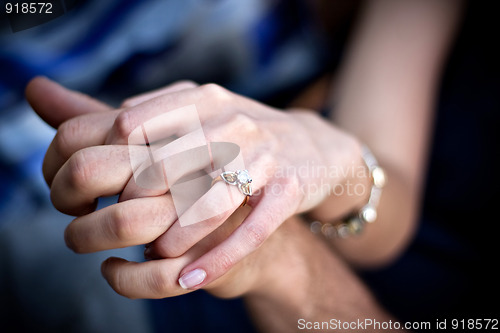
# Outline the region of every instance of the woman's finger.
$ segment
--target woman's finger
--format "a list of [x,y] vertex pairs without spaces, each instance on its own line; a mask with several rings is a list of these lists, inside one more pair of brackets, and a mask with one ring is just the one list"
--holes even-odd
[[[236,264],[259,247],[281,223],[293,214],[297,208],[297,185],[287,181],[280,184],[282,187],[282,193],[278,195],[271,193],[264,194],[262,198],[247,218],[227,239],[192,263],[185,267],[182,271],[179,277],[179,284],[186,289],[198,289],[203,287],[220,277],[230,270]],[[195,271],[197,279],[191,278]]]
[[[185,211],[175,223],[162,235],[151,244],[147,249],[145,253],[146,257],[155,258],[172,258],[179,257],[204,238],[215,230],[226,221],[229,216],[240,206],[241,202],[235,201],[243,198],[236,188],[232,189],[228,189],[223,183],[217,183],[208,192]],[[221,202],[220,198],[227,198],[231,200],[225,202]]]
[[181,295],[190,292],[181,288],[177,282],[177,275],[182,266],[186,264],[187,258],[166,259],[143,262],[131,262],[124,259],[112,257],[103,262],[101,266],[101,272],[112,288],[119,294],[132,299],[141,298],[156,299]]
[[65,239],[69,248],[78,253],[86,253],[137,245],[149,243],[165,232],[177,218],[174,205],[171,196],[167,194],[155,197],[134,199],[118,203],[101,209],[90,214],[78,217],[69,224],[65,232]]
[[[217,85],[213,84],[208,84],[199,87],[177,91],[168,94],[164,94],[127,109],[120,113],[106,141],[107,144],[125,144],[130,143],[131,134],[139,129],[149,121],[145,130],[153,136],[157,135],[161,137],[176,135],[176,129],[180,129],[184,133],[189,133],[195,130],[201,130],[201,124],[207,119],[215,115],[227,112],[228,100],[235,98],[236,95]],[[149,138],[150,143],[156,140]],[[166,127],[169,131],[165,132]]]

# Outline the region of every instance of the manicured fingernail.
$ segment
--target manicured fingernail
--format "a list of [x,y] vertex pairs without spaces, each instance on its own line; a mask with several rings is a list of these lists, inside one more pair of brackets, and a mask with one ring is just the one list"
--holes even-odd
[[180,285],[183,289],[190,289],[202,283],[205,279],[207,275],[205,271],[201,269],[196,269],[187,273],[186,273],[180,277],[178,281]]

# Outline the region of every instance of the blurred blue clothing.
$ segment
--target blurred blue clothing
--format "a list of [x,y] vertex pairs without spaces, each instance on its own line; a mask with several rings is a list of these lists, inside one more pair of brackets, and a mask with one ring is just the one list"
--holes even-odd
[[45,75],[63,84],[92,93],[115,88],[116,93],[113,97],[119,98],[178,80],[190,79],[201,83],[216,81],[233,90],[255,98],[261,98],[309,78],[320,70],[327,55],[305,14],[307,13],[299,1],[265,0],[243,0],[123,1],[114,0],[110,1],[89,1],[58,19],[38,27],[13,34],[5,33],[0,38],[1,49],[0,54],[0,108],[5,109],[21,101],[20,93],[29,79],[36,75]]

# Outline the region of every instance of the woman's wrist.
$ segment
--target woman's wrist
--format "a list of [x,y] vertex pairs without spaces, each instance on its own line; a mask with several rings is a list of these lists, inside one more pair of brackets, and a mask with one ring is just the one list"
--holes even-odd
[[375,222],[377,218],[377,211],[380,200],[382,194],[382,190],[386,183],[386,176],[384,171],[379,165],[376,158],[365,144],[362,151],[362,157],[365,167],[365,171],[356,172],[359,178],[370,179],[369,189],[364,184],[359,188],[354,188],[354,195],[361,194],[367,192],[369,193],[367,200],[364,202],[362,207],[354,209],[340,218],[332,219],[312,219],[307,213],[303,217],[310,223],[311,231],[316,234],[323,234],[327,239],[342,238],[346,238],[350,236],[357,235],[362,233],[366,225]]
[[317,150],[322,154],[322,165],[310,165],[309,174],[314,177],[321,177],[319,189],[324,192],[324,200],[318,203],[311,209],[307,213],[310,218],[325,221],[333,221],[341,218],[354,210],[362,208],[369,200],[372,183],[369,170],[363,156],[364,151],[362,143],[352,135],[337,128],[318,114],[301,110],[293,110],[290,114],[298,120],[309,132],[314,141]]

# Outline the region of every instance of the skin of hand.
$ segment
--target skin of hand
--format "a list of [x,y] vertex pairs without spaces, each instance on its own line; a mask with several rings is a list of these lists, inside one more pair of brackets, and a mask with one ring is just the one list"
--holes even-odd
[[[66,229],[65,238],[69,247],[79,253],[83,253],[150,243],[147,252],[149,258],[184,258],[176,261],[184,266],[180,273],[180,281],[187,289],[196,289],[206,286],[227,272],[237,263],[258,248],[281,223],[291,216],[313,207],[329,195],[328,191],[306,192],[309,187],[321,188],[322,183],[331,187],[344,183],[343,177],[309,177],[295,173],[279,176],[278,170],[300,169],[310,163],[317,166],[337,165],[348,168],[360,162],[359,145],[355,139],[325,122],[312,113],[296,111],[286,114],[213,85],[198,86],[189,82],[182,82],[154,92],[125,101],[120,110],[114,110],[81,94],[69,91],[43,78],[37,78],[28,85],[26,95],[33,108],[59,130],[47,152],[43,167],[44,175],[51,189],[51,198],[56,208],[65,213],[78,216]],[[128,153],[127,138],[134,129],[158,114],[190,104],[196,104],[208,142],[230,141],[238,144],[250,173],[254,178],[254,190],[261,190],[259,195],[252,196],[248,204],[253,208],[243,223],[216,245],[200,256],[196,245],[220,226],[238,207],[238,202],[230,211],[192,226],[181,227],[178,222],[170,193],[157,193],[142,189],[134,184]],[[117,204],[95,211],[97,197],[122,193]],[[217,203],[216,190],[228,186],[219,182],[201,200],[206,210]],[[277,194],[265,189],[270,186],[277,186],[284,191]],[[60,109],[63,116],[51,116]],[[156,266],[156,260],[147,265]],[[85,103],[90,107],[85,112]],[[236,187],[230,187],[238,194]]]
[[[288,332],[297,330],[297,318],[313,321],[320,321],[333,315],[340,320],[355,320],[359,318],[376,318],[381,321],[391,319],[378,305],[352,272],[346,266],[324,243],[309,232],[300,219],[292,217],[278,228],[261,247],[236,264],[225,274],[203,288],[218,297],[230,297],[245,296],[245,300],[257,326],[264,332]],[[102,273],[113,289],[120,294],[130,298],[161,298],[183,294],[191,291],[181,288],[176,280],[185,266],[219,244],[231,234],[251,211],[249,205],[238,209],[218,228],[182,255],[176,258],[153,260],[139,263],[117,258],[109,258],[101,265]],[[112,126],[113,122],[98,122],[105,118],[105,113],[119,113],[108,106],[79,93],[67,90],[43,78],[36,78],[27,89],[27,97],[40,115],[55,127],[71,126],[75,137],[73,141],[57,139],[51,144],[57,146],[63,159],[53,159],[62,165],[73,153],[98,142],[93,140],[105,141],[105,135],[99,137],[100,131],[89,132],[95,136],[82,135],[99,126]],[[83,114],[97,121],[87,128],[79,118]],[[54,179],[45,171],[49,184]],[[43,170],[51,170],[47,160]],[[62,122],[72,118],[76,123]],[[126,102],[134,105],[134,99]],[[139,101],[146,96],[138,96]],[[56,153],[52,147],[49,152]]]

